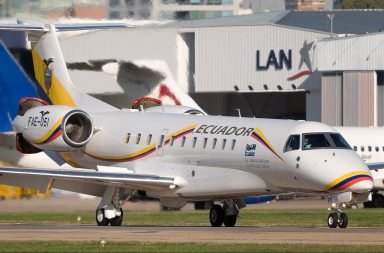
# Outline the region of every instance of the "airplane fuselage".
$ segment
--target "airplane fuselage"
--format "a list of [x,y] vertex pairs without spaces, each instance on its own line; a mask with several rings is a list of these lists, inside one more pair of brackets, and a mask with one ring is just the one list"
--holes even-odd
[[[301,139],[305,133],[338,133],[334,129],[321,123],[277,120],[212,116],[202,116],[120,111],[106,114],[92,115],[94,125],[101,128],[83,149],[64,155],[68,162],[79,167],[95,169],[99,166],[109,166],[123,168],[134,173],[174,177],[178,188],[173,191],[159,192],[147,191],[148,195],[156,197],[165,196],[180,196],[192,199],[205,199],[230,198],[298,192],[311,192],[350,191],[358,185],[365,184],[364,180],[348,187],[332,188],[347,178],[356,175],[371,175],[361,160],[351,149],[328,147],[303,150]],[[283,151],[286,143],[291,135],[300,135],[300,146],[299,150]]]

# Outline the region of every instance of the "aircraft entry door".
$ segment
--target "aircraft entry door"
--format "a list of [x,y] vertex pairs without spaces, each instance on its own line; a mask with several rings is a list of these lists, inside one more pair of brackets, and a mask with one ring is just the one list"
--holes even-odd
[[163,156],[164,154],[164,147],[165,147],[164,145],[167,133],[168,133],[169,129],[163,129],[160,134],[158,140],[156,147],[157,151],[157,155],[159,156]]

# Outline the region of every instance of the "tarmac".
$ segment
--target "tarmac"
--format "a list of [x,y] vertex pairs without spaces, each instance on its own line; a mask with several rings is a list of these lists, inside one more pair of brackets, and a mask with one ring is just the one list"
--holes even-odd
[[[216,228],[208,226],[143,226],[99,227],[95,225],[40,225],[18,224],[0,224],[0,240],[99,240],[104,236],[106,240],[123,241],[164,242],[205,242],[228,243],[299,243],[322,244],[384,244],[383,236],[384,228],[360,228],[332,229],[324,227],[278,227],[236,226],[232,228],[222,227]],[[76,196],[66,196],[58,198],[33,198],[29,200],[8,200],[0,202],[2,212],[42,212],[89,211],[94,211],[99,203],[100,198],[80,198]],[[267,209],[328,208],[327,200],[318,198],[311,199],[302,198],[294,200],[284,200],[247,206],[251,209]],[[128,203],[124,206],[124,210],[141,211],[160,211],[160,206],[159,202]],[[181,210],[193,210],[193,204],[189,204]]]
[[336,229],[313,227],[231,227],[233,228],[221,227],[217,228],[205,226],[143,226],[99,227],[95,225],[34,225],[12,224],[1,224],[0,227],[1,240],[99,240],[103,236],[107,241],[129,241],[152,242],[204,242],[227,243],[264,243],[268,244],[279,243],[296,243],[319,244],[357,244],[362,245],[376,244],[384,245],[383,239],[384,228],[347,228],[345,229],[335,228]]

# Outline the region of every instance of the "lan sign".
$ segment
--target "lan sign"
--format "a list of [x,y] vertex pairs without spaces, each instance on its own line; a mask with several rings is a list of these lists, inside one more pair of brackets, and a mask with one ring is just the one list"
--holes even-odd
[[278,56],[278,61],[275,53],[272,49],[269,54],[268,58],[264,66],[260,65],[260,52],[261,51],[257,50],[256,55],[256,70],[268,70],[271,65],[275,67],[275,69],[283,69],[283,67],[284,63],[286,67],[289,71],[292,67],[292,63],[291,50],[288,50],[288,58],[287,56],[284,51],[285,50],[280,50]]

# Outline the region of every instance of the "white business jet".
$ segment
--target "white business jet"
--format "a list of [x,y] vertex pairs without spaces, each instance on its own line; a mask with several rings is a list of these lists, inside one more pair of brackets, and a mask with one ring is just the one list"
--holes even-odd
[[12,123],[17,136],[17,147],[20,152],[35,153],[47,150],[56,152],[70,164],[78,169],[56,169],[0,167],[0,184],[4,184],[45,191],[49,188],[54,188],[103,197],[96,211],[96,221],[99,226],[121,226],[123,219],[122,205],[133,195],[144,195],[160,199],[162,205],[172,208],[181,208],[190,200],[222,200],[224,205],[215,205],[211,208],[209,218],[212,226],[234,226],[241,208],[245,207],[244,197],[282,194],[295,192],[329,194],[329,202],[333,204],[333,211],[328,218],[328,225],[333,228],[337,226],[344,228],[348,225],[347,215],[341,211],[346,204],[367,201],[373,185],[372,177],[369,169],[338,132],[331,127],[320,123],[265,119],[243,118],[168,113],[133,109],[120,110],[75,89],[70,80],[57,38],[56,33],[60,31],[87,29],[125,28],[129,26],[119,24],[56,25],[18,19],[18,25],[0,25],[0,29],[26,32],[31,45],[36,80],[47,96],[45,101],[35,98],[25,98],[20,102],[18,115]]

